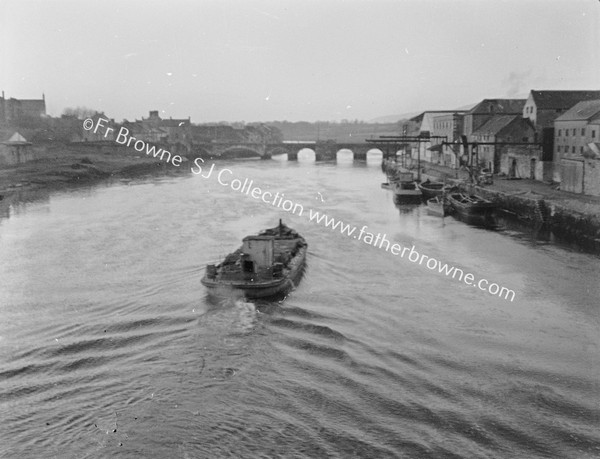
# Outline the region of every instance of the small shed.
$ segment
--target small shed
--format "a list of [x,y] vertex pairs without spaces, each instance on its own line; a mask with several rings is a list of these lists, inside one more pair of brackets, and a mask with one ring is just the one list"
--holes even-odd
[[7,141],[0,143],[0,164],[9,165],[19,164],[33,159],[33,152],[30,141],[29,143],[20,133],[16,132]]

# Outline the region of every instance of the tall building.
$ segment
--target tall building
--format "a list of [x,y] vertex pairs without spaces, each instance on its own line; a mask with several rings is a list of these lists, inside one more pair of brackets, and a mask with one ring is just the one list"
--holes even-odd
[[[561,183],[563,189],[579,192],[577,187],[569,187],[567,183],[563,183],[567,178],[566,182],[573,182],[572,177],[565,177],[565,171],[569,176],[571,166],[578,168],[581,166],[582,170],[576,172],[576,176],[584,174],[582,163],[574,163],[572,158],[584,156],[596,157],[596,152],[600,146],[600,99],[583,101],[578,103],[555,120],[554,125],[555,138],[554,147],[554,163],[555,176]],[[577,182],[582,182],[575,177]]]
[[536,130],[537,139],[542,145],[543,154],[542,161],[554,161],[554,166],[553,177],[554,181],[560,182],[560,158],[554,158],[555,149],[554,144],[555,137],[554,132],[554,121],[563,114],[580,102],[589,100],[600,99],[600,91],[596,90],[531,90],[528,98],[523,108],[523,117],[531,120]]
[[45,95],[42,95],[42,99],[16,99],[14,98],[6,99],[3,91],[0,100],[0,124],[13,124],[25,119],[38,118],[46,115]]

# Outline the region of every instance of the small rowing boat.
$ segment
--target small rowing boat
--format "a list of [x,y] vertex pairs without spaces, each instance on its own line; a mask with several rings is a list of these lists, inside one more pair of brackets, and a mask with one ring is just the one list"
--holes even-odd
[[440,196],[449,191],[451,187],[442,182],[436,182],[427,180],[427,181],[419,183],[418,186],[422,193],[424,198],[428,199]]
[[495,204],[485,199],[475,195],[469,195],[461,193],[452,193],[448,195],[448,200],[453,209],[461,216],[464,217],[481,216],[489,214],[496,208]]

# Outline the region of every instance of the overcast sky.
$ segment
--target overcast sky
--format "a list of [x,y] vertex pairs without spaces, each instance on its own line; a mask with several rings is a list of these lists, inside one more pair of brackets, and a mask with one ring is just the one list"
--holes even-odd
[[298,0],[174,1],[0,0],[0,87],[8,98],[39,98],[45,93],[48,114],[59,116],[66,107],[84,106],[99,110],[118,120],[146,117],[149,110],[159,110],[162,117],[191,118],[193,122],[237,121],[370,119],[386,115],[433,109],[452,109],[487,98],[524,96],[532,89],[600,89],[600,2],[596,0],[343,0]]

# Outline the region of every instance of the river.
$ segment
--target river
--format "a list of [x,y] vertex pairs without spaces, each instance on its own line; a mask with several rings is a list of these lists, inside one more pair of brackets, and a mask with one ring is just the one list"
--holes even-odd
[[[384,178],[378,163],[242,161],[217,164],[213,177],[197,175],[149,176],[57,192],[10,207],[0,219],[0,457],[89,458],[105,457],[188,458],[254,457],[333,458],[504,458],[600,458],[600,314],[600,257],[509,229],[488,230],[429,215],[424,206],[395,207],[391,193],[379,187]],[[205,266],[239,246],[243,236],[277,224],[279,217],[304,235],[309,245],[306,271],[300,285],[283,302],[212,301],[199,281]],[[248,178],[264,190],[283,193],[287,199],[369,231],[515,291],[514,302],[491,294],[309,220],[235,191],[217,181],[216,173],[226,168],[237,178]]]

